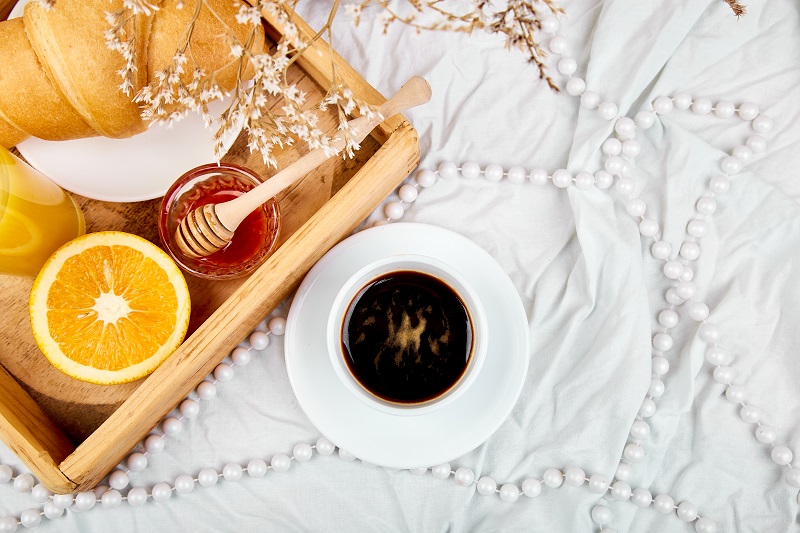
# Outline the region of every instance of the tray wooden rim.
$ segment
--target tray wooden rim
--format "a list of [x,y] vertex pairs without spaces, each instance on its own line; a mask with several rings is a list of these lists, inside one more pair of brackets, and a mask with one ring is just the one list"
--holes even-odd
[[[268,312],[289,295],[312,265],[372,211],[417,164],[419,157],[417,133],[403,117],[388,118],[371,135],[381,146],[353,177],[280,247],[270,259],[249,278],[98,428],[76,448],[8,372],[0,366],[0,437],[31,470],[42,483],[55,493],[68,493],[93,488],[170,411],[187,395]],[[386,99],[372,87],[323,40],[316,40],[297,63],[314,81],[323,86],[330,85],[332,52],[338,74],[359,97],[373,104],[381,104]],[[308,39],[316,33],[299,16],[293,15],[293,21]],[[265,19],[280,33],[282,25],[264,12]]]

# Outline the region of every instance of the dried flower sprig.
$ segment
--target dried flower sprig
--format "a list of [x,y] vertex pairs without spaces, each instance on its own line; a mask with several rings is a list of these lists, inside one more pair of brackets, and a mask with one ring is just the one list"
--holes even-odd
[[746,6],[742,4],[736,0],[724,0],[731,8],[737,17],[743,16],[746,12]]

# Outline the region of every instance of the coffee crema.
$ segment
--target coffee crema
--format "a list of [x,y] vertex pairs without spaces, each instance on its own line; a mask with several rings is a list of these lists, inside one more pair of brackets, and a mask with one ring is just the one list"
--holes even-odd
[[439,397],[452,388],[464,374],[471,358],[473,341],[473,328],[468,310],[456,291],[443,281],[432,275],[415,271],[396,271],[377,277],[361,288],[349,305],[342,324],[341,342],[346,364],[354,377],[367,391],[389,402],[408,404],[422,403]]

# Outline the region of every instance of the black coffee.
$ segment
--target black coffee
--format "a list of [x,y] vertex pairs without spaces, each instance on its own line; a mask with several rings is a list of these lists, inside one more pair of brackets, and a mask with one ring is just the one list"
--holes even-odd
[[450,286],[433,276],[415,271],[397,271],[377,278],[361,289],[350,303],[342,325],[341,339],[346,362],[353,375],[365,388],[380,398],[396,403],[419,403],[439,396],[452,387],[462,376],[468,364],[472,345],[472,328],[468,312],[462,300]]

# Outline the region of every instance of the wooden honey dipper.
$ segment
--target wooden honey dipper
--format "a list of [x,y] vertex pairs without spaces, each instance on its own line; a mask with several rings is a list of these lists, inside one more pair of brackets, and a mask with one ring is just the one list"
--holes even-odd
[[[316,148],[267,180],[244,194],[232,200],[217,204],[209,204],[191,211],[181,222],[175,233],[175,239],[181,251],[189,257],[195,258],[208,256],[223,248],[232,238],[236,229],[245,218],[254,210],[299,179],[303,177],[331,157],[323,148]],[[351,138],[359,143],[383,120],[408,109],[428,102],[431,97],[431,90],[427,81],[415,75],[401,87],[398,92],[379,107],[377,116],[373,118],[362,116],[348,122]],[[339,133],[330,143],[337,154],[345,147],[345,137]]]

